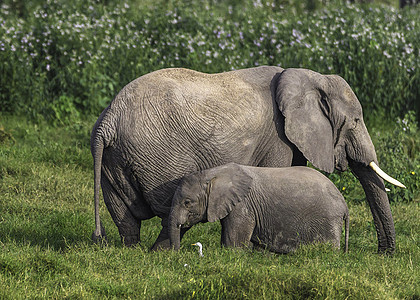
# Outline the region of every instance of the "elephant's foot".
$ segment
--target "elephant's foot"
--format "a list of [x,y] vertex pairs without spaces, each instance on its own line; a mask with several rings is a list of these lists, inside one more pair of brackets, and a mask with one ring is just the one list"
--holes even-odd
[[132,247],[136,245],[140,244],[140,239],[139,234],[135,234],[137,235],[127,235],[121,236],[121,239],[124,246],[128,247]]
[[170,249],[170,242],[169,237],[168,239],[159,241],[156,241],[152,247],[151,246],[151,251],[157,251]]
[[389,248],[383,247],[378,247],[378,254],[386,256],[393,256],[394,252],[395,252],[395,247],[387,247]]
[[[151,248],[150,250],[153,251],[166,250],[171,249],[170,241],[168,231],[166,227],[163,227],[157,239],[154,244]],[[187,228],[182,228],[180,233],[180,237],[182,240],[182,238],[186,232],[191,228],[189,227],[185,227]]]

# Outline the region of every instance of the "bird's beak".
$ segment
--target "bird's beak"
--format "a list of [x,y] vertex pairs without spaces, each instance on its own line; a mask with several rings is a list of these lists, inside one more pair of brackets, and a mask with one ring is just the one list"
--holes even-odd
[[192,245],[196,245],[195,242],[194,244],[190,244]]

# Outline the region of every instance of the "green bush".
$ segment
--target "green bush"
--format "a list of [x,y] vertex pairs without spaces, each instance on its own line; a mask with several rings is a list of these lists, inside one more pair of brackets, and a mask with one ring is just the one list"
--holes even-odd
[[385,131],[376,136],[378,159],[387,169],[392,170],[393,173],[389,172],[405,185],[408,188],[404,189],[389,185],[390,191],[388,194],[390,201],[398,202],[401,201],[419,201],[420,189],[420,155],[420,132],[418,128],[414,112],[411,111],[405,115],[403,119],[398,118],[394,131]]
[[323,73],[338,73],[350,83],[362,103],[368,121],[381,116],[400,118],[409,110],[419,110],[420,88],[420,47],[419,8],[400,10],[387,6],[339,5],[330,5],[310,13],[306,12],[308,2],[301,7],[293,1],[230,1],[226,3],[219,1],[151,1],[141,2],[133,0],[125,3],[74,0],[70,1],[50,0],[45,2],[31,1],[31,10],[3,3],[0,15],[0,110],[28,115],[35,119],[44,118],[58,124],[69,123],[88,115],[98,115],[124,85],[139,76],[157,69],[168,67],[185,67],[207,72],[217,72],[266,64],[273,65],[310,68]]

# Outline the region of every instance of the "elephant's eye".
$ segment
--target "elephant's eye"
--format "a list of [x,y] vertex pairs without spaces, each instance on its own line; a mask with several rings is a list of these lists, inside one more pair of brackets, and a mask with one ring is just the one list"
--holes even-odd
[[184,200],[184,205],[187,207],[189,207],[191,203],[191,200],[187,198]]
[[355,129],[357,127],[360,120],[361,119],[358,118],[354,119],[354,120],[351,125],[351,129]]

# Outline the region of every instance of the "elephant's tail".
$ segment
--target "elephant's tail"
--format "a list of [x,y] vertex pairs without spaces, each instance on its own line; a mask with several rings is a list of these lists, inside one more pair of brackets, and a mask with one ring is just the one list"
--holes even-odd
[[104,149],[108,146],[115,136],[114,122],[109,122],[109,114],[107,114],[108,108],[102,114],[95,125],[91,135],[91,150],[93,158],[94,166],[94,197],[95,219],[95,230],[92,235],[92,240],[96,243],[101,242],[105,242],[107,241],[105,230],[100,221],[99,208],[100,189],[101,183],[101,177],[102,161]]
[[102,240],[106,240],[106,236],[105,231],[102,225],[100,220],[99,209],[99,198],[100,188],[101,174],[102,160],[104,145],[100,138],[96,138],[96,145],[92,147],[92,151],[94,163],[94,197],[95,219],[95,230],[92,235],[92,239],[96,244]]
[[347,253],[348,251],[348,247],[349,231],[349,214],[348,209],[345,215],[344,214],[345,230],[345,243],[344,252]]

